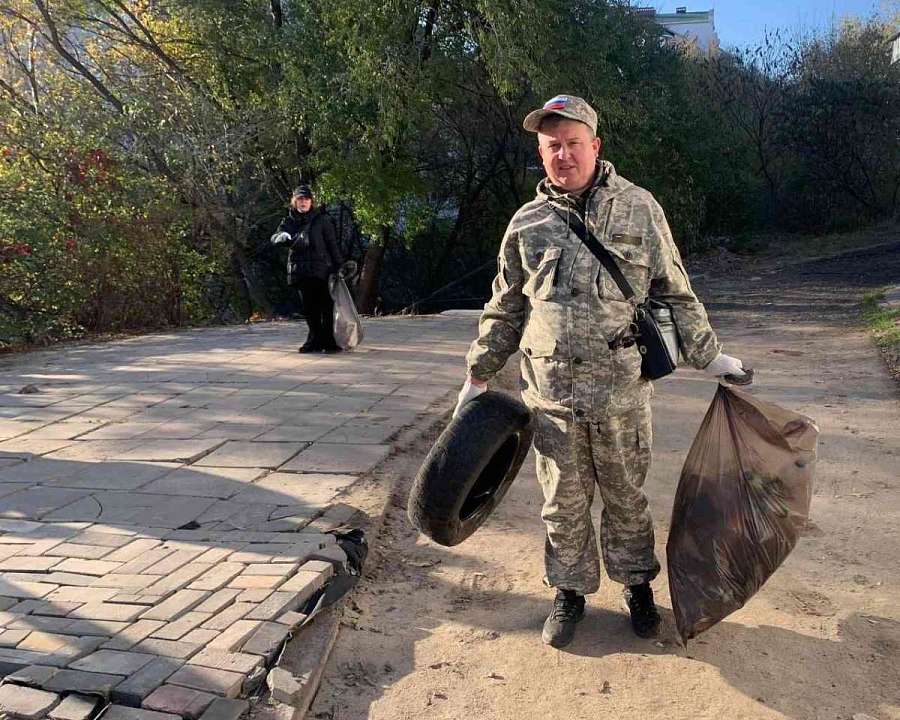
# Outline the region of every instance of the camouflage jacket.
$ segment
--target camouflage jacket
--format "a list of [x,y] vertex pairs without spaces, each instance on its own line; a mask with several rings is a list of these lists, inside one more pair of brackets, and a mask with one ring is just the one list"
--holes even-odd
[[479,320],[479,336],[472,344],[466,359],[470,376],[489,381],[518,348],[522,351],[523,400],[531,407],[588,421],[625,412],[649,400],[652,394],[652,384],[640,376],[641,356],[635,345],[612,351],[608,343],[627,331],[634,312],[607,271],[568,226],[567,213],[577,213],[616,260],[641,302],[649,295],[671,303],[679,331],[684,361],[697,368],[705,367],[721,350],[704,308],[692,290],[662,209],[649,192],[617,175],[612,165],[604,161],[584,204],[586,219],[581,213],[576,199],[553,188],[546,179],[538,185],[537,197],[515,212],[502,241],[492,295]]

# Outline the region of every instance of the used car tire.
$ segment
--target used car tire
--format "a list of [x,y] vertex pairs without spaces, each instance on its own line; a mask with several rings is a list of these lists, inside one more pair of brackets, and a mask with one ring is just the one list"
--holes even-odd
[[461,408],[459,417],[452,420],[436,441],[415,478],[408,501],[408,516],[415,527],[437,543],[452,547],[468,538],[486,519],[504,496],[516,476],[529,449],[533,435],[530,410],[520,401],[505,394],[488,391],[468,402]]

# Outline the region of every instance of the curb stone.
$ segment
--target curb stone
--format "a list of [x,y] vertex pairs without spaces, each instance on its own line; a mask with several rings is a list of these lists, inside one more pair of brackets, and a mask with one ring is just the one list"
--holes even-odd
[[[337,603],[323,612],[287,644],[283,659],[272,668],[282,670],[272,681],[277,688],[275,697],[270,697],[270,705],[253,712],[253,720],[304,720],[317,690],[332,650],[338,637],[344,607],[353,594],[352,590]],[[449,420],[449,416],[458,390],[453,389],[429,406],[418,423],[400,433],[393,443],[391,451],[380,464],[365,474],[370,475],[401,451]],[[384,491],[377,512],[373,514],[371,524],[366,530],[366,539],[371,549],[377,541],[396,488],[402,479],[396,477]],[[295,659],[287,652],[291,647],[291,643],[296,643],[303,648]],[[293,696],[293,700],[288,704],[278,700],[279,696],[283,698]],[[279,684],[278,675],[284,677],[284,683]]]

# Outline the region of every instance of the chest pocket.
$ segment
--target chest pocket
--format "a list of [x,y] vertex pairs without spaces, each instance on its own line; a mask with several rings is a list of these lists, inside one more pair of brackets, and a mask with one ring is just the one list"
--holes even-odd
[[542,254],[537,266],[529,275],[522,288],[522,294],[535,299],[545,300],[551,298],[554,294],[562,251],[562,247],[548,247]]
[[[651,260],[647,249],[642,246],[642,240],[639,236],[613,235],[608,242],[604,242],[604,246],[610,253],[639,300],[645,298],[649,289],[651,273]],[[616,282],[607,270],[601,266],[597,280],[598,293],[602,297],[615,300],[624,301],[625,297]]]

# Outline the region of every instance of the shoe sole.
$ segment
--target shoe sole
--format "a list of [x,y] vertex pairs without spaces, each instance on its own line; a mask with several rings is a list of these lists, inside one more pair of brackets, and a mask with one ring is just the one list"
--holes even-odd
[[[636,636],[642,639],[651,639],[658,637],[661,624],[661,618],[657,618],[655,627],[651,630],[645,633],[641,633],[636,630],[633,624],[630,624],[635,635]],[[629,615],[629,621],[631,616],[631,611],[626,600],[623,596],[622,601],[623,608]]]
[[[548,639],[542,630],[542,643],[551,647],[558,649],[568,646],[574,639],[575,634],[573,631],[572,637],[564,642],[552,641],[552,639]],[[584,617],[584,613],[575,620],[575,624],[578,624]]]

